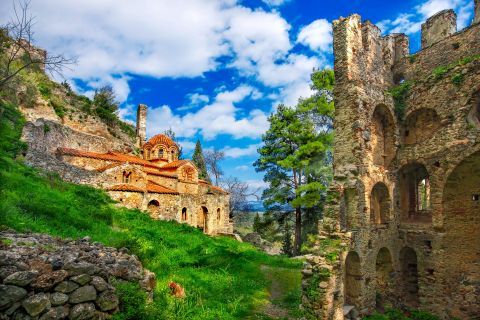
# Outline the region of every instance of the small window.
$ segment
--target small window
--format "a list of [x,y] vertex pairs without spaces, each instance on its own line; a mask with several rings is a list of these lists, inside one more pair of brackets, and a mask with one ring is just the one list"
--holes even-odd
[[182,210],[182,218],[181,216],[182,221],[187,221],[187,209],[184,207]]
[[164,150],[163,149],[159,149],[158,153],[158,157],[159,159],[163,158],[164,154]]
[[217,210],[217,222],[220,223],[221,217],[221,211],[219,207]]
[[430,209],[430,186],[429,179],[427,178],[423,178],[425,179],[420,180],[417,186],[417,199],[418,201],[417,206],[417,210],[420,211],[426,211]]
[[130,183],[131,179],[130,181],[131,177],[131,172],[124,171],[123,173],[123,177],[122,182],[125,183]]

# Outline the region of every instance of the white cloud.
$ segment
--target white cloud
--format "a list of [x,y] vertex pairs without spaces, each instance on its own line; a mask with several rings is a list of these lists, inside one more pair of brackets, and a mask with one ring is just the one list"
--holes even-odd
[[242,138],[258,138],[268,127],[267,115],[260,110],[256,109],[252,110],[246,115],[238,116],[240,109],[234,105],[252,96],[255,91],[252,87],[246,86],[240,86],[234,90],[219,92],[212,103],[205,106],[195,112],[190,112],[183,116],[176,115],[169,106],[164,105],[156,108],[150,108],[148,112],[147,123],[147,135],[151,136],[166,129],[171,128],[175,131],[178,137],[190,137],[199,133],[207,140],[213,139],[220,134],[227,134],[237,139]]
[[261,1],[270,6],[275,7],[281,6],[290,1],[291,0],[263,0]]
[[189,99],[190,103],[191,104],[196,105],[209,102],[209,98],[207,95],[203,95],[198,93],[192,93],[194,94],[190,94],[186,97]]
[[297,42],[305,45],[309,47],[313,50],[324,52],[330,52],[332,49],[333,36],[332,33],[332,27],[330,23],[325,19],[319,19],[314,21],[308,25],[303,27],[300,31],[297,38]]
[[413,34],[421,30],[421,24],[425,22],[428,18],[441,11],[447,9],[454,9],[457,14],[457,21],[458,29],[461,29],[465,27],[469,24],[472,17],[473,7],[473,1],[469,0],[428,0],[415,7],[415,11],[410,13],[401,13],[393,20],[384,20],[377,23],[384,33],[400,33]]
[[183,140],[178,141],[178,142],[182,148],[183,153],[187,153],[194,150],[196,143],[191,141]]
[[231,147],[228,146],[221,150],[225,153],[225,157],[232,158],[238,158],[246,156],[252,156],[257,154],[257,149],[261,147],[261,144],[251,144],[245,148]]

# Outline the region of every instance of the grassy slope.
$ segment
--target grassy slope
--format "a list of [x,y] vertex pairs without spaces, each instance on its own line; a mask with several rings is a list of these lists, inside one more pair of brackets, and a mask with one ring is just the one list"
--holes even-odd
[[[0,224],[21,231],[43,232],[62,237],[78,238],[88,235],[94,240],[116,247],[128,247],[141,259],[145,267],[156,273],[158,281],[155,301],[146,308],[143,303],[143,299],[136,290],[124,289],[124,312],[119,318],[146,319],[240,319],[245,317],[258,305],[266,301],[268,282],[259,270],[261,265],[277,266],[299,270],[301,263],[282,258],[269,257],[249,245],[225,238],[211,238],[192,228],[172,222],[154,221],[142,212],[117,207],[104,192],[88,187],[63,182],[56,175],[39,172],[24,165],[18,155],[25,146],[19,141],[23,122],[22,117],[14,105],[0,102]],[[179,283],[186,288],[187,298],[182,301],[173,300],[168,294],[167,284],[170,279]]]

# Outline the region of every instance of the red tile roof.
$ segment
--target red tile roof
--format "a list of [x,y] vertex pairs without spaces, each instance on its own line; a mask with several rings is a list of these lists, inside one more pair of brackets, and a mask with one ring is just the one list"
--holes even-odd
[[168,194],[179,194],[178,192],[169,188],[162,186],[155,182],[150,180],[148,180],[147,183],[147,191],[151,193]]
[[205,185],[209,187],[212,190],[220,193],[227,194],[228,194],[228,192],[221,188],[217,186],[215,186],[208,182],[204,180],[199,179],[199,184]]
[[146,190],[144,190],[136,186],[128,184],[118,184],[106,188],[107,191],[121,191],[134,192],[138,192],[142,193]]
[[161,169],[176,169],[186,164],[191,164],[190,161],[186,160],[177,160],[172,162],[171,162],[161,167]]
[[153,146],[158,144],[162,144],[168,147],[170,147],[174,146],[178,148],[178,147],[174,141],[171,138],[164,134],[159,134],[154,136],[147,141],[143,147],[144,148],[149,147],[153,147]]
[[138,157],[124,154],[116,152],[100,153],[92,152],[88,151],[84,151],[68,148],[59,148],[57,149],[61,154],[66,155],[80,157],[96,159],[108,161],[121,162],[127,162],[131,163],[150,167],[155,168],[159,168],[159,166],[146,160],[142,159]]
[[162,172],[156,169],[150,168],[145,168],[147,167],[141,169],[149,175],[152,175],[165,177],[169,178],[176,179],[178,178],[176,174],[166,172]]

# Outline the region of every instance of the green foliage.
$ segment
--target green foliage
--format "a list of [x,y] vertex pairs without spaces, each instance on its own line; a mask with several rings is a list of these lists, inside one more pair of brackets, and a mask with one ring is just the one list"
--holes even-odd
[[[241,319],[248,315],[265,291],[267,283],[260,270],[261,265],[289,268],[300,273],[301,261],[292,261],[282,257],[272,257],[260,252],[250,245],[227,238],[209,237],[192,227],[172,222],[153,220],[145,213],[116,206],[105,192],[90,187],[63,182],[57,175],[37,171],[14,158],[24,150],[25,145],[19,141],[24,121],[15,106],[1,102],[0,107],[0,207],[0,220],[2,225],[21,231],[41,232],[61,237],[79,238],[87,236],[108,246],[127,247],[140,258],[144,266],[156,274],[158,283],[153,304],[145,304],[145,295],[132,285],[120,286],[122,310],[117,319]],[[169,281],[174,281],[185,287],[187,296],[184,300],[177,300],[170,297],[167,286]]]
[[397,309],[388,309],[383,313],[375,313],[362,319],[367,320],[439,320],[439,318],[427,312],[418,310],[403,312]]
[[34,108],[37,100],[38,92],[36,87],[34,84],[27,82],[25,85],[25,91],[23,95],[21,97],[21,101],[24,106],[28,108]]
[[294,255],[293,254],[292,235],[290,229],[291,231],[291,228],[288,223],[285,223],[284,230],[282,246],[282,251],[285,255],[290,256]]
[[51,129],[50,128],[47,124],[44,124],[43,129],[44,134],[48,133],[48,131],[49,133]]
[[50,100],[50,104],[53,108],[57,116],[58,116],[63,119],[65,117],[66,111],[64,102],[57,96],[52,96]]
[[395,114],[399,120],[403,120],[405,115],[406,107],[407,107],[406,100],[409,94],[411,88],[414,82],[409,81],[405,81],[400,84],[389,89],[388,92],[392,97],[394,101],[395,109]]
[[43,98],[48,99],[50,99],[52,92],[50,84],[49,86],[46,82],[42,82],[38,84],[38,89]]
[[119,305],[122,312],[114,315],[113,320],[127,320],[146,319],[148,316],[146,303],[147,299],[147,295],[144,291],[140,289],[140,286],[136,283],[123,282],[115,284],[116,292],[119,298]]
[[464,76],[462,73],[457,73],[452,76],[452,83],[454,83],[456,85],[460,85],[462,82],[463,84]]
[[255,232],[259,232],[260,230],[261,224],[261,220],[259,214],[260,213],[256,213],[256,214],[253,221],[253,231]]
[[[263,146],[258,150],[259,158],[254,164],[257,171],[265,173],[264,179],[269,185],[263,193],[262,198],[266,207],[271,208],[283,204],[285,209],[274,210],[285,212],[280,217],[284,220],[284,215],[296,211],[294,252],[299,253],[300,247],[302,223],[300,218],[307,212],[311,213],[310,217],[317,219],[322,210],[327,186],[332,178],[331,169],[331,149],[333,141],[333,123],[334,107],[333,98],[334,74],[332,70],[314,71],[311,77],[312,82],[311,86],[315,93],[310,98],[300,99],[295,107],[280,105],[274,113],[268,119],[270,126],[267,132],[262,136]],[[295,210],[288,209],[293,207]]]
[[439,80],[443,78],[444,76],[455,68],[459,66],[463,66],[472,62],[480,60],[480,55],[474,55],[472,56],[466,57],[459,60],[455,62],[445,66],[441,66],[436,68],[432,71],[431,77],[435,80]]
[[435,80],[439,80],[439,79],[443,78],[443,77],[449,70],[450,69],[446,66],[441,66],[436,68],[432,71],[432,75]]
[[118,118],[116,113],[118,110],[118,103],[114,92],[112,86],[105,86],[95,91],[95,94],[93,99],[93,103],[95,107],[95,111],[98,116],[106,123],[111,125],[115,124]]
[[200,140],[197,140],[193,155],[192,156],[192,162],[194,163],[198,170],[198,175],[199,179],[205,180],[209,182],[211,182],[211,180],[208,174],[205,161],[203,152]]
[[411,64],[415,63],[417,56],[415,55],[410,55],[409,54],[408,59]]

